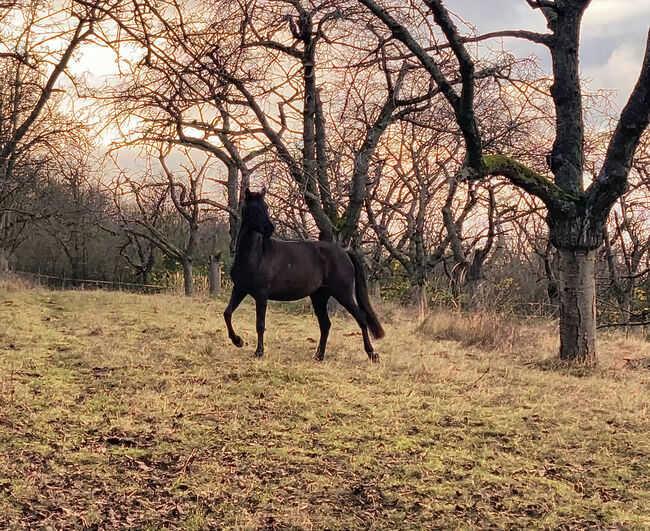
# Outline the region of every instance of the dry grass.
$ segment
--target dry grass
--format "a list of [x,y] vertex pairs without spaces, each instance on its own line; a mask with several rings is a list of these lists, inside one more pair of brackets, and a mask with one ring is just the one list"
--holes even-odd
[[0,289],[3,290],[17,291],[24,290],[31,290],[39,287],[38,283],[24,276],[18,275],[11,272],[2,272],[0,275]]
[[506,353],[526,352],[533,346],[539,353],[540,348],[545,352],[551,352],[557,349],[557,338],[550,324],[539,320],[526,323],[492,313],[464,313],[453,311],[440,311],[430,315],[418,326],[418,331],[424,335],[437,340],[456,341],[466,347],[476,347],[487,350],[495,350]]
[[0,339],[0,528],[193,529],[447,529],[452,528],[643,529],[650,525],[649,370],[624,360],[648,357],[647,342],[611,335],[600,343],[601,366],[580,377],[552,366],[554,347],[548,326],[472,323],[455,326],[453,316],[434,316],[419,329],[409,313],[394,309],[386,319],[387,338],[376,345],[383,359],[379,367],[368,363],[355,325],[343,316],[335,317],[327,360],[319,364],[310,360],[319,334],[315,319],[286,305],[272,306],[268,315],[267,358],[255,361],[253,307],[246,301],[235,316],[235,325],[247,343],[241,351],[229,344],[221,319],[223,300],[97,292],[54,292],[6,283],[0,286],[0,317],[6,325]]

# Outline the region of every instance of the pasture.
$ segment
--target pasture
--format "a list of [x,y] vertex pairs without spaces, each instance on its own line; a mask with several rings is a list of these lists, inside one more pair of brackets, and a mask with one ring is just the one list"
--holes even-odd
[[54,291],[6,282],[0,288],[0,528],[137,529],[441,529],[468,528],[638,529],[650,527],[650,370],[643,363],[625,360],[648,357],[648,343],[614,334],[601,337],[599,367],[583,372],[556,367],[554,333],[551,323],[507,324],[471,322],[436,314],[421,327],[408,311],[378,304],[387,337],[375,343],[382,363],[369,364],[357,325],[348,316],[334,315],[327,357],[323,363],[313,361],[319,325],[306,304],[271,304],[267,316],[266,357],[255,360],[254,308],[248,298],[232,319],[246,346],[238,350],[228,340],[222,317],[225,300],[102,292]]

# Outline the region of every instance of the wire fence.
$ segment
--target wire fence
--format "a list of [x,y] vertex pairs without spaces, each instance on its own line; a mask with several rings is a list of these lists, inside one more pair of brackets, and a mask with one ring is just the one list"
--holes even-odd
[[[13,270],[12,274],[51,289],[80,289],[85,290],[98,289],[144,293],[176,293],[180,294],[184,292],[184,281],[182,272],[171,273],[164,278],[164,284],[147,284],[117,280],[82,279],[69,277],[64,275],[53,275],[36,272]],[[208,275],[194,274],[193,279],[193,286],[195,294],[210,293]],[[229,288],[230,282],[221,276],[220,291]]]
[[135,283],[131,282],[88,279],[82,279],[67,277],[63,275],[52,275],[23,271],[12,271],[18,276],[30,279],[39,284],[56,289],[103,289],[119,291],[129,291],[149,293],[157,293],[177,290],[175,286],[169,286],[154,284]]

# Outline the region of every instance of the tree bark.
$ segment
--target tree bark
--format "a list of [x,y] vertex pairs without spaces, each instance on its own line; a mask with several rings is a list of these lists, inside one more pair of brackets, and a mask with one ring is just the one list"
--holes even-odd
[[211,296],[215,296],[219,294],[221,287],[221,267],[219,259],[221,255],[209,255],[209,274],[208,278],[209,282],[209,292]]
[[7,249],[0,247],[0,275],[4,275],[10,271],[10,267],[9,262],[10,253]]
[[542,257],[547,284],[547,295],[550,303],[553,307],[553,315],[557,315],[557,309],[559,306],[559,290],[558,283],[553,266],[551,252],[552,246],[550,242],[546,246],[545,252]]
[[566,361],[587,363],[592,365],[596,363],[596,350],[595,346],[596,330],[596,290],[595,275],[596,251],[579,249],[559,249],[560,263],[560,358]]
[[485,303],[485,287],[483,278],[466,278],[465,291],[467,298],[467,306],[470,311],[475,312],[484,309]]
[[144,286],[150,284],[151,276],[152,271],[155,264],[155,246],[150,243],[149,246],[149,255],[146,262],[142,268],[142,282]]
[[194,289],[192,273],[193,268],[192,259],[190,258],[185,258],[182,263],[183,268],[184,284],[184,291],[186,296],[192,296],[194,293]]
[[413,286],[411,295],[412,299],[412,303],[416,306],[420,319],[422,319],[426,316],[428,309],[428,302],[426,292],[426,288],[424,284],[417,281]]

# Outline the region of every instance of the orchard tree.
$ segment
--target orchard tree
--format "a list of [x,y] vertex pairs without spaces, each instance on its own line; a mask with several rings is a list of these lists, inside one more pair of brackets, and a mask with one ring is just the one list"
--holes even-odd
[[[114,51],[120,66],[120,83],[116,86],[108,86],[102,97],[107,104],[109,118],[114,127],[121,132],[120,138],[113,143],[113,149],[141,147],[143,157],[157,158],[156,153],[171,146],[191,149],[193,157],[200,159],[207,157],[219,162],[221,167],[217,177],[210,178],[221,203],[212,205],[229,216],[230,252],[234,252],[241,200],[239,191],[246,188],[256,158],[270,148],[252,143],[251,137],[246,118],[236,105],[230,105],[225,98],[228,88],[219,76],[213,75],[205,67],[205,51],[218,44],[222,60],[229,65],[239,62],[238,36],[230,29],[239,24],[240,10],[231,4],[214,3],[204,12],[191,14],[174,0],[158,0],[154,2],[139,0],[128,0],[104,8],[102,12],[106,19],[102,26],[103,44]],[[127,245],[138,252],[133,266],[139,269],[152,261],[151,251],[145,252],[146,260],[142,262],[141,250],[133,241]],[[122,49],[125,38],[131,43],[132,54],[123,54]],[[76,0],[80,5],[87,6],[87,0]]]
[[0,269],[7,269],[9,256],[15,249],[16,235],[29,222],[42,214],[25,210],[27,190],[34,187],[38,180],[42,179],[53,159],[60,157],[63,150],[60,142],[69,137],[80,128],[79,124],[63,116],[58,107],[58,84],[67,71],[75,53],[94,35],[96,23],[101,17],[98,7],[102,0],[95,0],[82,7],[72,2],[62,2],[56,5],[43,1],[25,2],[17,0],[0,3],[0,112]]
[[[358,6],[336,1],[317,2],[290,0],[286,2],[246,2],[246,16],[243,22],[242,46],[247,52],[246,60],[238,71],[228,71],[215,60],[214,66],[221,69],[222,80],[234,87],[256,118],[263,141],[270,144],[300,189],[305,203],[323,240],[356,246],[359,234],[358,227],[365,200],[372,161],[381,139],[391,124],[428,104],[436,89],[424,90],[412,96],[406,85],[415,85],[412,65],[403,60],[391,58],[383,39],[372,33],[362,40],[356,28],[367,21],[359,16]],[[327,122],[326,117],[347,115],[352,100],[356,102],[357,116],[363,116],[363,123],[355,135],[352,163],[348,165],[347,186],[335,188],[334,161],[339,155],[334,148],[337,124]],[[351,79],[368,89],[365,98],[357,98]],[[265,109],[277,101],[278,117],[272,117]],[[264,63],[263,80],[251,74]],[[337,94],[345,94],[344,102],[337,101]],[[291,134],[296,123],[298,135]],[[346,130],[353,124],[345,121]],[[337,55],[337,47],[345,51]]]
[[[374,0],[358,0],[383,23],[393,37],[403,43],[429,73],[453,110],[465,143],[465,161],[457,177],[463,179],[481,179],[491,175],[500,175],[543,201],[547,209],[547,221],[551,241],[558,251],[560,267],[560,358],[569,361],[596,363],[596,288],[595,275],[596,251],[602,244],[609,212],[616,201],[628,189],[628,175],[635,150],[650,118],[650,34],[648,40],[639,78],[621,114],[615,130],[609,141],[605,160],[597,176],[588,187],[584,182],[585,159],[583,102],[579,70],[580,22],[591,0],[526,0],[530,7],[541,12],[546,19],[549,32],[539,33],[523,30],[502,31],[467,39],[461,35],[442,0],[423,0],[422,12],[430,14],[446,40],[445,44],[434,46],[433,52],[443,47],[453,50],[462,82],[460,91],[452,85],[428,47],[420,38],[387,9]],[[551,93],[556,113],[555,141],[548,161],[553,179],[540,174],[518,161],[498,153],[486,153],[481,131],[475,115],[475,63],[465,43],[493,37],[513,37],[525,39],[547,47],[551,53],[553,76]]]
[[[212,224],[219,218],[225,207],[212,199],[209,175],[214,168],[214,159],[207,157],[201,162],[192,157],[189,148],[174,149],[169,146],[161,147],[157,163],[161,171],[150,168],[140,176],[123,172],[112,185],[121,228],[124,232],[129,233],[133,242],[147,240],[166,256],[182,266],[183,271],[185,296],[194,295],[193,267],[199,247],[201,225]],[[154,261],[151,250],[148,255],[143,253],[139,258],[140,267],[148,267],[143,258]],[[175,165],[171,165],[174,158],[181,160]],[[137,265],[130,260],[131,265]]]

